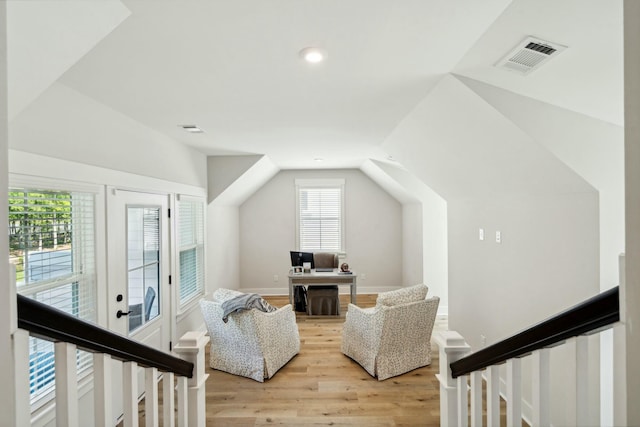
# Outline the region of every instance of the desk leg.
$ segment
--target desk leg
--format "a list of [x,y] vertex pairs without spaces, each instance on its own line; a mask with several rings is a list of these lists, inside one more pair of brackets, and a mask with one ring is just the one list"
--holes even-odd
[[295,311],[295,308],[293,300],[293,283],[292,278],[289,278],[289,302],[293,307]]
[[351,303],[355,305],[357,305],[356,299],[357,291],[357,287],[356,282],[357,278],[355,277],[354,276],[350,287],[351,291]]

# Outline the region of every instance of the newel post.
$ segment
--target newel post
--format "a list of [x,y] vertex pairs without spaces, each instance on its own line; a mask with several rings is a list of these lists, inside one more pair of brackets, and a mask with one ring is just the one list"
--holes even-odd
[[[440,425],[445,427],[458,425],[458,381],[451,376],[450,364],[460,359],[470,353],[470,347],[459,333],[454,331],[444,331],[433,335],[439,349],[439,355],[440,373],[436,375],[440,383]],[[464,389],[463,393],[467,393]]]
[[188,394],[188,423],[189,427],[205,427],[206,423],[206,416],[205,383],[209,375],[205,373],[205,347],[210,339],[204,332],[198,331],[191,331],[184,334],[180,339],[174,350],[183,359],[194,364],[193,376],[187,380]]

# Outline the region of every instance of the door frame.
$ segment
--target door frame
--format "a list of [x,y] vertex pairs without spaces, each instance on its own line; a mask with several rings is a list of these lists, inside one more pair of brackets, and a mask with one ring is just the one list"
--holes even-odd
[[[126,284],[127,278],[121,274],[126,268],[124,254],[119,252],[118,240],[126,240],[126,228],[122,229],[122,225],[126,226],[126,202],[118,199],[119,194],[125,197],[133,197],[140,196],[141,202],[128,203],[134,206],[152,205],[161,207],[160,220],[160,230],[161,242],[160,265],[161,306],[162,311],[161,318],[164,323],[164,331],[159,350],[169,352],[176,326],[174,323],[175,297],[170,281],[173,270],[172,223],[169,213],[172,205],[172,198],[170,193],[163,193],[113,187],[109,187],[107,193],[106,211],[107,231],[107,305],[106,325],[108,329],[142,342],[146,344],[145,339],[149,337],[151,325],[156,324],[160,319],[151,320],[148,325],[144,325],[130,334],[127,327],[128,322],[126,317],[116,319],[116,311],[120,309],[126,311],[128,306]],[[162,199],[162,203],[147,203],[150,198]],[[124,298],[120,303],[116,299],[118,294],[122,294]],[[122,222],[118,223],[118,214]]]

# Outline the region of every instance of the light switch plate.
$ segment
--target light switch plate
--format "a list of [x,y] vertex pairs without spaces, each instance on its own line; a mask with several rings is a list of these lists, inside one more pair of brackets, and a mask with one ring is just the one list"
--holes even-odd
[[500,231],[496,231],[496,243],[501,243],[501,233]]
[[485,229],[481,228],[479,230],[479,239],[480,241],[484,241],[484,230]]

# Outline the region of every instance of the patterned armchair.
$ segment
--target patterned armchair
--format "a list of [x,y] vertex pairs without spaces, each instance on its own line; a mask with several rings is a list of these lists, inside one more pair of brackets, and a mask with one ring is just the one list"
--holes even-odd
[[300,351],[300,340],[295,316],[290,303],[272,312],[265,312],[255,309],[245,310],[229,315],[227,324],[223,322],[223,314],[222,303],[242,293],[227,289],[219,289],[214,292],[212,300],[201,300],[200,305],[211,340],[210,355],[210,364],[211,368],[246,377],[262,382],[272,376]]
[[352,304],[349,305],[342,336],[342,352],[358,363],[372,376],[382,380],[408,372],[431,363],[431,336],[439,303],[439,297],[426,298],[428,288],[425,284],[379,294],[375,307],[364,309]]

